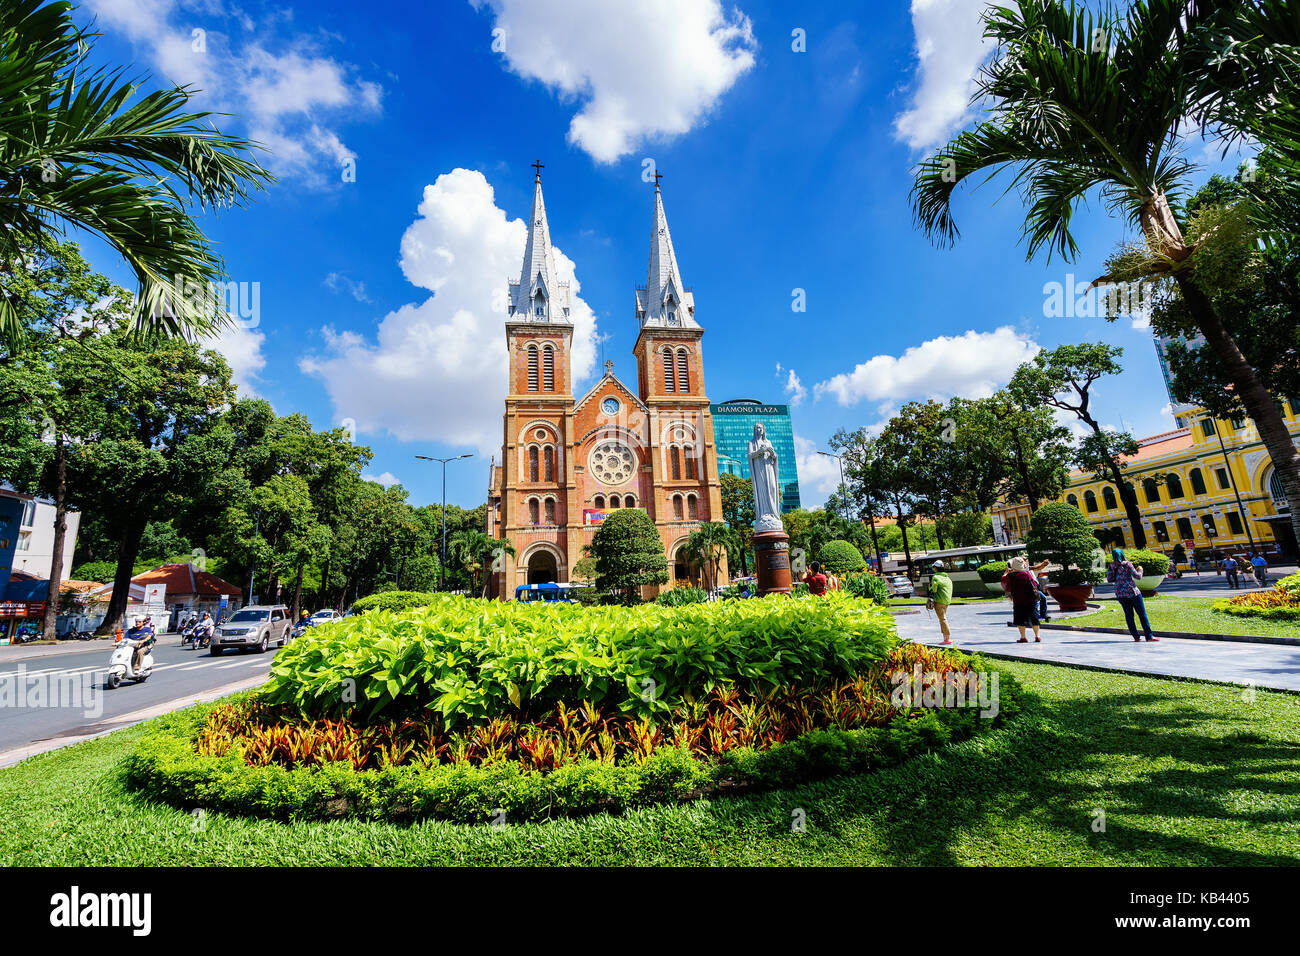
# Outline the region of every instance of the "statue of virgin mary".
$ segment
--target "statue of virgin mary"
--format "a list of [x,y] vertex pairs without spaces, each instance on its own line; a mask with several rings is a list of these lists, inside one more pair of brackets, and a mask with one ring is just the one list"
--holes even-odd
[[783,524],[780,517],[780,500],[778,474],[778,460],[773,445],[766,437],[764,424],[756,423],[754,427],[753,438],[748,445],[748,457],[754,493],[756,513],[754,532],[783,531]]

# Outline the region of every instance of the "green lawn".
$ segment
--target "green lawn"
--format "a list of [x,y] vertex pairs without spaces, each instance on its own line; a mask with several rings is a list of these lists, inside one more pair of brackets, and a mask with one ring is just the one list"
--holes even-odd
[[[1279,636],[1300,638],[1300,624],[1239,617],[1213,612],[1210,607],[1216,598],[1200,597],[1179,597],[1162,595],[1145,600],[1149,620],[1154,630],[1160,630],[1257,636]],[[1126,628],[1123,611],[1116,601],[1107,600],[1102,602],[1102,609],[1069,622],[1092,626]]]
[[[1300,863],[1300,697],[1259,690],[1250,702],[1236,688],[1015,662],[1000,663],[1038,697],[1018,718],[994,733],[930,754],[885,772],[830,780],[790,790],[538,825],[466,826],[432,823],[409,826],[353,822],[284,825],[210,815],[201,827],[187,814],[148,802],[122,788],[120,763],[143,729],[132,728],[0,771],[0,865],[429,864],[557,864],[800,865],[842,864],[1089,865],[1243,865]],[[806,812],[807,832],[793,833],[790,822],[796,808]],[[1097,811],[1105,813],[1105,832],[1093,832]]]

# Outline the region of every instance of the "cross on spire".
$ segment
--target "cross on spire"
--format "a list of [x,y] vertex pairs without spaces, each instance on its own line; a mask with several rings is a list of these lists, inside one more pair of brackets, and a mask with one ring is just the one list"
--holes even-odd
[[660,191],[660,184],[659,182],[662,177],[662,173],[659,172],[657,168],[654,174],[655,186],[656,191]]
[[605,363],[606,374],[608,375],[612,374],[614,364],[612,360],[607,360]]
[[535,171],[535,182],[540,182],[540,174],[541,170],[545,166],[538,160],[531,164]]

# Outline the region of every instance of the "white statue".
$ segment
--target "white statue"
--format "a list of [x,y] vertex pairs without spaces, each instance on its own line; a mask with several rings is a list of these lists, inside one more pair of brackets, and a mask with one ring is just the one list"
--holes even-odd
[[778,475],[778,460],[773,445],[766,438],[764,424],[756,423],[754,427],[753,439],[748,445],[748,455],[756,509],[755,532],[783,531],[783,524],[780,517],[780,497]]

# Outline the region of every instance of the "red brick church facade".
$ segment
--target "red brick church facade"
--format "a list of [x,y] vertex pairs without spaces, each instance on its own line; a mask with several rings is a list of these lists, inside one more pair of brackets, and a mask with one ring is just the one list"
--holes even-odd
[[502,455],[492,469],[487,516],[487,533],[510,541],[517,554],[500,558],[492,578],[492,594],[511,599],[518,584],[569,580],[604,515],[621,508],[644,508],[657,526],[669,560],[670,584],[698,578],[679,549],[702,521],[722,521],[714,432],[704,380],[701,344],[703,330],[696,320],[693,293],[682,281],[656,181],[647,283],[636,289],[636,383],[630,387],[613,374],[613,362],[607,362],[602,377],[580,398],[573,394],[569,287],[557,279],[539,174],[537,178],[520,279],[511,281],[505,328],[509,357],[509,386],[505,404]]

